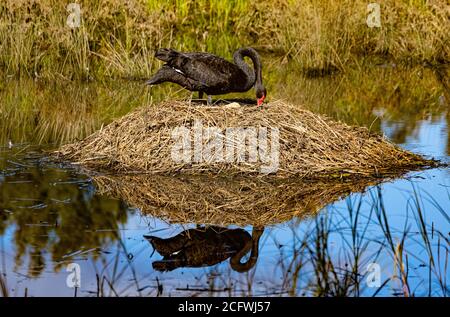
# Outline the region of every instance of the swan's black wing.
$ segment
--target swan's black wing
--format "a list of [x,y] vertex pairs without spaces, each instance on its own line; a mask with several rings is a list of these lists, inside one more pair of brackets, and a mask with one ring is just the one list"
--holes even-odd
[[230,86],[235,76],[239,76],[241,72],[237,66],[230,62],[218,56],[207,53],[183,53],[168,49],[162,49],[157,52],[156,57],[166,62],[167,65],[182,73],[187,77],[200,83],[205,86],[210,88],[219,87],[224,88]]

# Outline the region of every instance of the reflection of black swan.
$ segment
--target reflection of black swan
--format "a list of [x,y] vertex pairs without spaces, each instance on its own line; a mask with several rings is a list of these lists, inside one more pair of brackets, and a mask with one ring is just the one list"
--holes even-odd
[[[212,226],[193,229],[184,231],[173,237],[167,239],[163,239],[152,236],[145,236],[157,252],[163,256],[162,260],[153,262],[153,269],[160,271],[170,271],[180,267],[195,267],[210,266],[221,262],[230,257],[230,265],[235,271],[244,272],[252,268],[256,263],[258,255],[259,240],[263,232],[263,229],[254,228],[251,237],[248,232],[242,229],[230,229],[219,227]],[[250,258],[244,263],[240,261],[251,250]]]
[[[212,102],[210,96],[235,92],[247,92],[254,84],[256,89],[257,105],[262,104],[266,95],[266,90],[262,82],[262,67],[258,53],[252,48],[240,48],[234,54],[234,64],[218,56],[207,53],[184,53],[169,49],[160,49],[156,52],[155,57],[167,63],[146,83],[152,85],[164,82],[170,82],[178,84],[191,91],[199,91],[200,99],[205,92],[208,96],[208,103]],[[250,57],[253,63],[254,69],[251,69],[244,60],[245,56]]]

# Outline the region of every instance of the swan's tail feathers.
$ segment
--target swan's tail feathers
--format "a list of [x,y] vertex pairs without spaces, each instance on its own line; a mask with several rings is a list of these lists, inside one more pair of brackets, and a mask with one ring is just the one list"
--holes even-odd
[[161,80],[160,76],[155,75],[155,76],[152,77],[152,78],[145,82],[146,85],[150,85],[150,86],[159,84],[160,82],[161,84]]
[[172,68],[166,65],[165,65],[160,69],[159,69],[157,73],[151,78],[147,81],[146,80],[145,84],[150,85],[155,85],[159,84],[168,80],[172,77],[172,73],[175,71]]
[[144,238],[151,244],[153,248],[159,252],[159,250],[158,248],[160,243],[162,239],[157,237],[148,235],[144,235]]
[[169,256],[174,252],[167,243],[164,239],[157,237],[149,235],[144,235],[144,237],[160,255],[165,256]]
[[156,58],[165,62],[170,62],[171,60],[179,55],[179,52],[176,51],[172,49],[163,48],[156,50],[155,56]]

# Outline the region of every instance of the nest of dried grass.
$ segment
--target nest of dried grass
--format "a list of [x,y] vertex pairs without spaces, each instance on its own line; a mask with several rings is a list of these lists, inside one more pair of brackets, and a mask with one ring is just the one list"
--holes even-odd
[[188,223],[207,224],[223,226],[230,225],[247,226],[245,225],[264,226],[285,222],[295,217],[300,219],[314,215],[325,206],[346,196],[353,192],[362,192],[367,186],[378,184],[382,180],[370,180],[366,178],[346,182],[335,180],[331,182],[319,181],[301,181],[297,179],[231,177],[179,176],[175,177],[156,175],[123,175],[119,176],[94,176],[93,179],[99,193],[126,201],[129,205],[140,209],[142,213],[160,218],[172,223]]
[[[368,177],[389,175],[394,172],[409,170],[434,164],[434,162],[399,148],[384,138],[371,132],[367,128],[352,127],[281,101],[272,102],[261,107],[251,106],[208,106],[179,101],[171,101],[138,109],[110,124],[83,140],[63,147],[55,153],[57,157],[89,168],[119,172],[174,173],[241,175],[260,174],[265,163],[261,160],[251,163],[247,160],[235,161],[219,161],[211,159],[183,162],[173,160],[172,150],[177,141],[173,136],[173,131],[180,127],[192,130],[199,121],[203,127],[217,127],[227,143],[225,129],[232,127],[276,128],[279,132],[279,148],[278,167],[273,174],[283,177],[295,176],[303,179],[340,178],[347,176]],[[203,135],[202,145],[206,146],[211,140]]]

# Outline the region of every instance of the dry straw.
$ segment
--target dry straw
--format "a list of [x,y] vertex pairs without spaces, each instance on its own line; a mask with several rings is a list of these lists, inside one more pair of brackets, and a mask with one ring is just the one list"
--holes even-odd
[[271,177],[311,179],[322,179],[380,177],[436,164],[437,163],[401,149],[384,138],[371,132],[367,128],[352,127],[281,101],[272,102],[261,107],[253,106],[207,106],[189,102],[177,101],[170,101],[159,104],[140,108],[110,124],[83,140],[63,147],[55,153],[58,159],[67,160],[91,169],[102,170],[124,173],[182,174],[235,175],[261,175],[261,166],[267,164],[260,161],[254,163],[244,162],[219,162],[211,161],[189,162],[178,162],[172,159],[171,153],[174,145],[177,141],[172,134],[175,129],[181,127],[192,128],[197,121],[205,127],[217,127],[225,134],[226,128],[247,127],[258,128],[262,127],[279,129],[279,168]]

